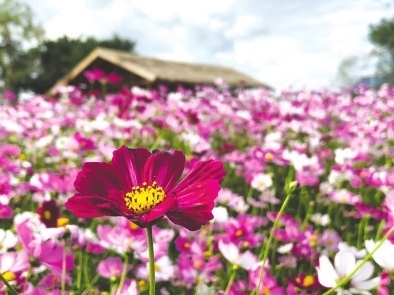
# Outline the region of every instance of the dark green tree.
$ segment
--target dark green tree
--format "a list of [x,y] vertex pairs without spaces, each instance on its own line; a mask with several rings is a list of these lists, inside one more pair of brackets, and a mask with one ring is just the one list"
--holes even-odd
[[44,93],[59,79],[66,74],[79,62],[98,46],[103,47],[121,50],[129,52],[133,52],[135,46],[135,42],[130,40],[122,38],[115,34],[113,37],[108,39],[98,40],[92,37],[84,38],[70,38],[66,36],[61,37],[55,40],[49,40],[45,41],[38,46],[31,49],[26,54],[31,58],[35,58],[35,63],[36,65],[33,74],[28,77],[25,87],[30,89],[36,93]]
[[377,46],[375,53],[379,55],[379,62],[377,68],[377,74],[386,82],[390,83],[390,84],[394,83],[394,18],[389,19],[383,18],[379,23],[375,24],[369,26],[369,38],[372,43]]
[[25,47],[33,44],[37,44],[44,38],[44,31],[41,26],[34,22],[33,14],[29,6],[16,0],[0,0],[0,91],[5,90],[18,91],[21,85],[21,81],[30,71],[32,59],[26,59],[27,55]]

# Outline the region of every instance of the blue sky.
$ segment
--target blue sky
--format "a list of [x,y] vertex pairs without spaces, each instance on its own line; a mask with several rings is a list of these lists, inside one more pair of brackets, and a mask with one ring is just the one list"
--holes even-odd
[[99,38],[110,37],[114,34],[137,41],[136,52],[143,55],[174,60],[215,64],[230,66],[273,86],[278,89],[303,87],[314,88],[333,86],[338,66],[343,59],[350,56],[362,56],[371,51],[372,47],[367,38],[369,24],[377,23],[383,17],[391,17],[393,11],[391,1],[379,0],[333,0],[329,1],[309,0],[186,0],[72,0],[64,1],[42,0],[24,0],[32,8],[38,22],[42,24],[49,38],[55,38],[65,35],[72,37],[93,36]]

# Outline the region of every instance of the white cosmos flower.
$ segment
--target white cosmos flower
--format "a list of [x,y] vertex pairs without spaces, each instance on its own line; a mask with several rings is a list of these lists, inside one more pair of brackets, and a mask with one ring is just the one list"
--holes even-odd
[[[155,261],[155,273],[156,281],[167,281],[175,277],[175,268],[170,259],[168,256],[162,256]],[[149,276],[149,264],[147,261],[146,265],[142,265],[136,269],[136,276],[143,279],[147,279]]]
[[329,215],[327,214],[316,213],[311,216],[311,221],[318,225],[324,226],[328,225],[331,221]]
[[17,236],[10,230],[8,230],[0,229],[0,253],[6,252],[9,249],[15,247],[16,243],[17,245],[18,240]]
[[212,213],[214,217],[212,221],[210,222],[217,223],[224,223],[228,221],[229,217],[228,211],[226,207],[220,206],[218,206],[213,208]]
[[230,243],[224,243],[221,239],[218,244],[219,250],[226,260],[227,260],[233,264],[233,265],[238,266],[246,270],[249,270],[253,265],[257,263],[257,257],[251,252],[249,250],[241,254],[238,247],[234,244]]
[[273,183],[271,176],[267,174],[262,173],[258,173],[260,174],[255,175],[251,182],[251,187],[262,192],[271,187]]
[[351,251],[354,255],[356,259],[362,259],[367,255],[367,251],[364,249],[362,249],[360,250],[353,246],[349,246],[347,243],[342,241],[343,242],[339,242],[338,247],[339,251]]
[[[385,240],[379,248],[374,252],[372,256],[375,262],[385,270],[393,274],[394,270],[394,244],[387,240]],[[365,243],[366,248],[369,253],[373,250],[378,242],[374,242],[373,240],[366,240]]]
[[[319,266],[317,267],[318,281],[324,286],[330,288],[335,287],[337,283],[351,273],[360,262],[357,262],[354,254],[350,251],[344,250],[346,251],[339,251],[334,258],[334,266],[330,261],[328,257],[324,255],[319,258]],[[374,265],[368,261],[351,277],[350,286],[348,290],[338,289],[337,293],[346,295],[355,294],[363,294],[365,295],[372,294],[368,291],[375,288],[380,284],[380,278],[376,277],[372,279],[368,279],[372,276],[374,269]]]

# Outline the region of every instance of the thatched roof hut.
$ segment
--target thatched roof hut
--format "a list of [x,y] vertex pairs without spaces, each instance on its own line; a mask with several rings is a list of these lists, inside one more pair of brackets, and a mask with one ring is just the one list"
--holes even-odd
[[[270,90],[274,89],[272,87],[235,70],[227,67],[171,61],[141,56],[127,52],[99,47],[94,50],[79,63],[67,74],[56,83],[46,94],[51,95],[56,94],[56,89],[60,86],[89,84],[83,73],[94,68],[99,68],[107,72],[114,72],[123,77],[122,85],[137,86],[148,88],[154,87],[158,85],[165,85],[171,88],[181,85],[185,87],[192,87],[196,85],[212,85],[216,78],[220,78],[231,87],[256,88],[262,87]],[[116,91],[116,87],[108,90]]]

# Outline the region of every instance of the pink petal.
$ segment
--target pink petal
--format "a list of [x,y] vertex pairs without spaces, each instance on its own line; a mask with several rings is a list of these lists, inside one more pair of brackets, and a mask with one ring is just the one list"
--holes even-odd
[[220,161],[210,160],[202,161],[196,164],[192,169],[178,185],[174,189],[174,191],[178,192],[183,190],[193,184],[197,182],[201,182],[208,179],[213,179],[220,183],[223,179],[226,173],[223,167],[223,165]]
[[144,168],[143,179],[145,181],[149,184],[153,183],[153,180],[157,182],[158,186],[161,186],[164,190],[166,192],[173,188],[174,185],[178,180],[182,174],[185,164],[185,158],[184,154],[180,151],[176,150],[171,150],[167,152],[161,151],[153,154],[147,161]]
[[111,165],[107,163],[87,162],[82,166],[82,170],[78,173],[76,179],[74,183],[75,189],[81,194],[88,195],[107,196],[109,190],[120,190],[124,187],[122,184],[121,180]]
[[87,218],[91,218],[103,216],[117,216],[121,215],[121,211],[116,203],[112,202],[108,198],[102,197],[89,196],[77,194],[70,198],[69,198],[65,204],[65,207],[75,215],[78,217]]
[[126,189],[131,189],[132,187],[141,185],[143,181],[142,176],[142,172],[144,168],[146,162],[151,155],[151,154],[147,149],[143,148],[130,149],[123,145],[119,149],[114,151],[113,156],[111,163],[116,170],[119,175],[125,178],[125,184]]

